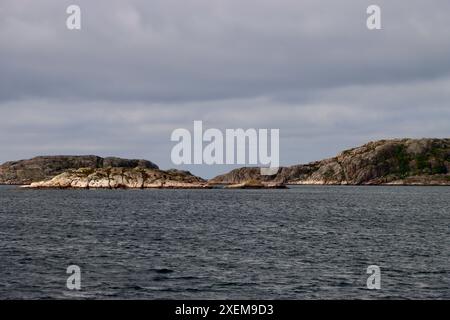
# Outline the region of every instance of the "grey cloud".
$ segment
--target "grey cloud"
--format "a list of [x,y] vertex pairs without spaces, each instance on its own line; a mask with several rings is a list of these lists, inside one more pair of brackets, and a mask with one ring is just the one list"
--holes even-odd
[[16,99],[21,97],[94,99],[132,101],[191,101],[225,99],[230,97],[247,98],[265,95],[283,96],[283,92],[304,92],[357,84],[392,83],[446,76],[450,70],[450,44],[447,40],[450,29],[445,13],[450,9],[449,1],[437,1],[432,5],[419,1],[409,1],[407,6],[400,2],[378,1],[383,8],[384,30],[377,33],[368,31],[365,27],[367,1],[240,1],[234,0],[212,1],[79,1],[83,16],[83,31],[71,32],[64,27],[66,1],[19,2],[10,0],[3,3],[0,30],[0,40],[8,45],[2,50],[0,63],[2,71],[0,95],[1,99]]
[[[76,1],[82,7],[82,30],[76,32],[65,29],[65,8],[74,1],[2,0],[0,6],[0,161],[30,157],[39,154],[93,154],[148,158],[164,168],[170,167],[170,133],[178,127],[191,128],[193,120],[203,120],[208,127],[227,128],[281,128],[281,160],[284,165],[314,160],[333,155],[342,149],[380,138],[436,136],[448,136],[450,119],[450,24],[448,20],[450,1],[376,1],[382,8],[383,30],[371,32],[365,28],[366,7],[374,1],[363,0],[334,1],[260,0],[192,0]],[[230,167],[195,167],[186,167],[195,173],[210,176]]]
[[[192,131],[193,120],[203,120],[205,128],[280,128],[282,165],[306,162],[332,156],[343,149],[361,144],[373,139],[404,137],[448,136],[450,115],[448,86],[450,78],[425,83],[413,83],[394,86],[351,87],[328,91],[327,94],[315,96],[310,102],[299,104],[285,103],[265,97],[201,102],[181,103],[147,104],[131,102],[125,106],[120,102],[66,102],[62,108],[59,101],[41,101],[31,100],[4,104],[0,106],[0,111],[3,116],[0,120],[0,143],[2,147],[1,160],[10,160],[12,155],[19,158],[40,154],[81,154],[94,153],[104,156],[113,155],[149,158],[164,168],[174,167],[170,159],[170,151],[174,144],[170,140],[171,132],[177,128],[186,128]],[[205,176],[211,176],[219,172],[229,170],[231,166],[184,166],[183,168]]]

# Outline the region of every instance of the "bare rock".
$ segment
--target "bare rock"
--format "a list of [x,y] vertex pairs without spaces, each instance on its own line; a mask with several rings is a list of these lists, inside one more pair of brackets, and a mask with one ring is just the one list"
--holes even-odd
[[292,184],[347,185],[369,185],[392,184],[417,185],[450,185],[450,139],[396,139],[370,142],[362,146],[341,152],[336,157],[307,164],[281,168],[275,176],[261,176],[259,168],[240,168],[214,178],[209,181],[210,184],[240,184],[251,179],[267,183],[268,182]]
[[235,189],[281,189],[286,188],[286,185],[282,183],[274,182],[265,182],[258,180],[248,180],[241,183],[228,185],[226,188]]
[[101,168],[95,169],[85,168],[74,170],[73,169],[56,176],[51,179],[32,183],[27,188],[60,188],[107,189],[117,189],[122,188],[126,189],[159,188],[208,188],[206,181],[186,171],[180,171],[174,170],[164,171],[157,169],[151,169],[138,167],[136,168]]
[[[26,160],[7,162],[0,166],[0,184],[8,184],[23,185],[49,179],[64,172],[69,169],[90,168],[92,169],[114,167],[131,168],[137,168],[158,169],[158,166],[151,162],[146,160],[139,160],[115,158],[103,158],[96,156],[88,155],[90,156],[41,156]],[[79,182],[82,184],[85,182]]]

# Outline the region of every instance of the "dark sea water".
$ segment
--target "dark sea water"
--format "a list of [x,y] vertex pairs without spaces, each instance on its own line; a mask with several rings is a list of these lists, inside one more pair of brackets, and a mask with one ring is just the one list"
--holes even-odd
[[[15,187],[0,187],[0,299],[255,299],[370,299],[389,298],[450,299],[450,187],[319,187],[305,186],[282,190],[22,190]],[[81,269],[81,291],[71,291],[66,288],[66,267],[77,264]],[[368,290],[366,286],[368,265],[378,265],[381,269],[381,290]]]

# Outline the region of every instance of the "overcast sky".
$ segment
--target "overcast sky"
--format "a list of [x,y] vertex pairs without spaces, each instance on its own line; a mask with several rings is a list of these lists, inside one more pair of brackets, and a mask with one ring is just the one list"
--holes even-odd
[[[194,120],[203,120],[205,128],[280,128],[281,165],[303,163],[332,156],[344,149],[382,138],[413,137],[450,137],[450,1],[336,0],[150,0],[120,1],[0,0],[0,162],[50,154],[90,154],[150,159],[163,168],[177,167],[171,163],[170,152],[174,144],[169,137],[175,128],[192,129]],[[66,7],[71,4],[80,5],[82,12],[82,30],[73,32],[66,28]],[[377,3],[382,9],[382,30],[370,31],[366,28],[366,7]],[[194,173],[208,177],[227,171],[232,167],[184,166]]]

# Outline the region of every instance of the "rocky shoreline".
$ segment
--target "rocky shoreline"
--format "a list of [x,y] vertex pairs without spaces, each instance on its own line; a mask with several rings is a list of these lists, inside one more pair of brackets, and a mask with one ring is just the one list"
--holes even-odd
[[281,183],[265,182],[260,181],[256,180],[249,180],[241,183],[226,185],[225,188],[228,189],[283,189],[287,188],[286,184]]
[[81,168],[83,169],[70,170],[59,175],[49,180],[34,182],[29,185],[23,186],[23,188],[31,188],[36,189],[49,188],[68,189],[66,188],[81,189],[145,189],[149,188],[158,189],[164,188],[177,189],[196,189],[209,188],[206,181],[186,171],[172,170],[164,171],[157,169],[135,168],[105,168],[97,169]]
[[265,183],[278,183],[290,185],[412,185],[419,186],[450,185],[450,139],[396,139],[392,140],[382,140],[368,143],[363,146],[343,151],[335,157],[302,165],[296,165],[288,167],[281,167],[274,176],[261,176],[259,168],[240,168],[209,180],[209,184],[233,185],[251,180],[261,181]]
[[141,159],[126,159],[114,157],[110,157],[104,158],[93,155],[87,155],[85,156],[40,156],[25,160],[14,161],[10,161],[0,165],[0,184],[7,185],[28,185],[32,183],[51,179],[56,176],[65,172],[68,170],[85,168],[86,169],[115,168],[113,167],[128,168],[135,168],[158,169],[157,165],[150,161]]
[[290,185],[379,185],[396,186],[400,185],[411,186],[450,186],[450,139],[396,139],[371,142],[359,147],[344,151],[335,157],[306,164],[280,168],[277,173],[271,176],[260,176],[260,169],[256,167],[236,169],[207,181],[186,171],[174,170],[161,170],[152,161],[115,158],[103,158],[95,156],[42,156],[27,160],[8,162],[0,166],[0,184],[15,185],[22,185],[26,188],[40,189],[45,188],[111,189],[128,188],[138,189],[153,188],[167,188],[202,189],[223,186],[230,189],[280,189]]

